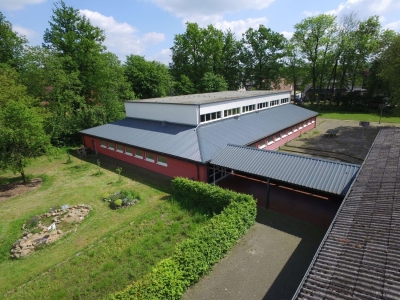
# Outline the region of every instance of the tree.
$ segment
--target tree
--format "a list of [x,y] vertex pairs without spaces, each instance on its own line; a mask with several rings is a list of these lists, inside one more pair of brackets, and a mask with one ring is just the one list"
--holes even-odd
[[96,73],[96,69],[101,55],[104,51],[106,47],[102,45],[105,39],[104,33],[100,28],[93,26],[85,16],[81,16],[78,10],[71,7],[67,7],[64,1],[55,2],[55,7],[50,23],[50,28],[46,29],[44,36],[44,48],[52,49],[62,58],[63,68],[67,73],[76,73],[82,85],[79,96],[83,96],[85,100],[92,98],[93,88],[93,77]]
[[229,30],[224,33],[223,38],[223,44],[221,62],[221,68],[220,75],[222,75],[226,81],[228,85],[228,90],[237,90],[242,82],[242,78],[240,63],[240,52],[243,44],[239,41],[237,41],[235,35]]
[[186,75],[182,74],[179,79],[179,80],[174,82],[174,94],[177,95],[186,95],[194,93],[194,88],[193,84],[190,80]]
[[24,51],[24,47],[27,43],[26,38],[18,35],[17,33],[13,31],[11,23],[7,21],[2,13],[0,11],[0,64],[7,64],[14,68],[19,68],[20,60],[22,56]]
[[0,168],[5,169],[10,169],[11,171],[20,173],[24,183],[28,183],[25,174],[25,169],[33,159],[44,154],[50,145],[50,140],[44,131],[41,119],[34,109],[28,107],[22,103],[13,100],[8,102],[4,110],[0,111]]
[[216,75],[210,72],[206,72],[208,73],[205,73],[202,79],[200,84],[201,88],[201,92],[204,93],[216,92],[225,91],[229,88],[224,78],[220,75]]
[[286,40],[283,35],[272,31],[272,30],[260,24],[258,31],[250,27],[243,35],[240,59],[244,69],[246,79],[254,80],[257,89],[268,89],[279,84],[280,80],[280,69],[282,65]]
[[386,81],[390,89],[391,93],[392,102],[396,104],[400,104],[400,54],[400,34],[398,34],[393,40],[391,44],[383,53],[381,60],[381,70],[380,74],[382,78]]
[[162,63],[155,61],[146,61],[144,57],[136,55],[128,55],[124,67],[124,73],[132,89],[140,100],[141,99],[163,97],[171,94],[173,82],[172,78],[167,67]]
[[334,30],[335,20],[335,16],[322,14],[314,17],[309,17],[303,20],[299,23],[295,25],[295,32],[293,36],[293,40],[296,44],[309,65],[310,77],[312,81],[312,87],[313,93],[311,101],[313,104],[316,99],[316,86],[318,77],[322,76],[325,69],[325,59],[331,45],[331,36]]

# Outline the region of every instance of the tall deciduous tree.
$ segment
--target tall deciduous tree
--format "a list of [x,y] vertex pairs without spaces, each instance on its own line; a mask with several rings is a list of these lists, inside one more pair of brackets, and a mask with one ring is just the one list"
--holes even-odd
[[400,35],[398,34],[393,40],[391,44],[383,53],[381,60],[381,71],[380,76],[387,82],[390,89],[393,103],[398,104],[400,103],[400,42]]
[[246,79],[253,80],[257,89],[269,89],[273,86],[277,85],[280,81],[280,74],[279,70],[282,65],[286,40],[284,36],[271,30],[262,25],[260,25],[258,29],[249,28],[243,35],[242,42],[243,46],[241,50],[241,60],[245,73]]
[[45,132],[43,128],[41,119],[34,109],[28,107],[23,103],[12,100],[8,102],[4,110],[0,111],[0,168],[5,169],[10,169],[11,171],[20,173],[23,180],[26,183],[25,169],[33,159],[44,154],[50,146],[50,141],[49,137]]
[[201,92],[204,93],[216,92],[225,91],[229,88],[224,78],[220,75],[216,75],[210,72],[206,72],[201,80]]
[[323,64],[325,63],[326,55],[331,44],[331,37],[335,23],[335,17],[331,15],[322,14],[314,17],[309,17],[303,20],[299,23],[295,25],[295,32],[293,36],[293,41],[298,45],[301,52],[309,65],[310,77],[312,81],[312,86],[313,94],[311,99],[312,103],[316,100],[316,88],[318,77],[322,75],[320,74],[324,69]]
[[147,61],[144,57],[136,55],[128,55],[124,67],[125,75],[132,89],[139,99],[162,97],[169,95],[172,91],[173,81],[168,69],[164,64],[156,61]]
[[0,11],[0,63],[7,64],[16,69],[20,64],[20,60],[22,56],[24,51],[24,47],[27,43],[26,38],[19,35],[13,31],[11,23],[5,19],[4,15]]

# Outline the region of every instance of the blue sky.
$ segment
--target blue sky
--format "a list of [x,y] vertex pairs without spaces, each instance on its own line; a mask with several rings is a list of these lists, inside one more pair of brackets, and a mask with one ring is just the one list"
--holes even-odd
[[[89,18],[93,24],[105,30],[107,38],[105,44],[109,50],[119,56],[122,62],[128,54],[138,54],[144,56],[149,60],[157,60],[167,64],[170,60],[170,52],[169,48],[173,46],[174,35],[185,32],[185,22],[196,22],[202,27],[212,24],[223,31],[230,27],[239,39],[242,33],[250,27],[256,28],[261,24],[283,34],[289,38],[294,30],[294,25],[306,17],[323,13],[328,13],[340,16],[351,11],[357,12],[359,18],[364,19],[373,15],[378,15],[384,28],[400,31],[400,0],[350,0],[344,1],[336,0],[326,1],[306,0],[302,1],[294,0],[146,0],[114,0],[110,1],[88,0],[65,0],[66,4],[79,10]],[[31,45],[41,45],[45,29],[49,27],[49,22],[55,2],[48,0],[0,0],[0,10],[13,25],[14,30],[27,37]]]

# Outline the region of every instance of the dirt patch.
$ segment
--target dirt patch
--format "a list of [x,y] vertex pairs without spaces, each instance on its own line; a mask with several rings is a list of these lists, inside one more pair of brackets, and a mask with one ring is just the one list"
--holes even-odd
[[[369,127],[363,131],[363,127],[359,126],[359,121],[328,119],[318,118],[316,128],[303,134],[295,140],[291,141],[281,148],[282,151],[297,154],[314,156],[328,159],[357,164],[362,164],[374,140],[380,129],[391,127],[399,127],[400,124],[379,124],[375,122],[371,122]],[[339,131],[335,137],[329,136],[325,133],[330,129]]]
[[34,178],[30,182],[26,184],[21,181],[22,182],[16,182],[3,185],[0,185],[0,202],[5,201],[11,198],[25,193],[29,191],[34,190],[41,186],[42,182],[42,178]]

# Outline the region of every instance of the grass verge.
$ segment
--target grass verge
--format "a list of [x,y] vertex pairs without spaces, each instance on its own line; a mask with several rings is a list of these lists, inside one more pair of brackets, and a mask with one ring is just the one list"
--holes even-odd
[[[176,244],[192,234],[208,220],[208,216],[184,209],[174,201],[169,201],[170,179],[133,166],[102,157],[102,176],[90,176],[99,170],[95,162],[98,157],[89,157],[82,161],[72,156],[72,163],[65,164],[66,158],[62,157],[49,161],[44,157],[34,162],[26,171],[30,174],[39,174],[44,181],[42,186],[38,189],[16,197],[8,199],[0,203],[0,296],[9,299],[35,298],[40,299],[97,299],[121,289],[150,271],[155,264],[166,257],[170,256]],[[67,204],[73,205],[83,203],[91,205],[94,209],[75,232],[70,234],[51,245],[20,260],[9,260],[8,256],[11,246],[22,233],[21,226],[27,219],[47,211],[51,207]],[[111,193],[121,189],[131,189],[140,194],[142,199],[139,203],[126,209],[112,210],[101,200],[101,195],[106,192]],[[14,177],[11,173],[1,173],[0,182],[5,182]],[[122,165],[123,170],[121,182],[113,170]]]

